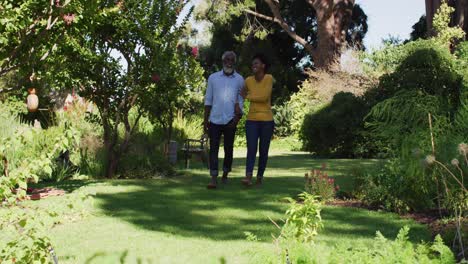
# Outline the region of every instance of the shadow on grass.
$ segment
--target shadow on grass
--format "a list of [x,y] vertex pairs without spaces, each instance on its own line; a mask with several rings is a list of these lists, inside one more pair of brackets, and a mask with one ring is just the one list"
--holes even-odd
[[286,207],[279,200],[284,197],[297,194],[300,190],[296,184],[292,185],[288,184],[290,177],[278,177],[269,179],[267,184],[261,188],[246,189],[241,186],[238,178],[232,179],[229,185],[221,186],[216,190],[206,190],[207,177],[193,175],[190,179],[176,180],[152,180],[131,183],[138,188],[134,191],[120,193],[98,194],[96,198],[101,201],[100,206],[106,213],[129,222],[141,228],[149,230],[167,232],[175,235],[191,237],[204,237],[216,240],[226,240],[245,239],[244,231],[250,231],[262,238],[269,238],[270,234],[276,231],[274,226],[268,221],[268,216],[276,218],[282,215]]
[[99,182],[101,181],[93,180],[66,180],[68,181],[56,182],[41,182],[37,184],[30,184],[29,187],[34,188],[54,187],[55,188],[61,189],[69,193],[71,193],[82,187],[88,186]]
[[[177,236],[190,237],[201,237],[216,240],[245,240],[244,232],[249,231],[255,234],[264,241],[271,241],[271,235],[278,232],[275,226],[269,221],[268,217],[280,222],[288,205],[280,201],[285,197],[294,197],[303,190],[303,174],[297,172],[313,165],[319,167],[323,160],[309,160],[302,156],[286,155],[270,157],[271,171],[272,176],[265,178],[264,186],[260,188],[253,188],[247,189],[241,186],[239,176],[230,179],[230,183],[215,190],[207,190],[206,185],[209,179],[201,163],[188,176],[162,180],[130,181],[113,181],[108,184],[133,186],[127,192],[98,194],[96,198],[100,201],[99,206],[104,210],[105,214],[121,219],[143,229],[169,233]],[[371,214],[366,210],[338,207],[326,207],[323,212],[326,227],[325,236],[335,237],[339,240],[341,236],[346,236],[350,240],[361,238],[374,238],[378,229],[386,236],[393,238],[404,225],[410,225],[413,229],[411,241],[418,241],[423,238],[427,238],[427,233],[424,227],[416,225],[410,221],[398,219],[394,214]],[[337,171],[336,167],[342,166],[344,170],[353,163],[349,160],[343,160],[343,165],[335,165],[335,160],[331,169],[338,174],[341,168]],[[242,159],[236,159],[235,165],[242,164]],[[282,170],[274,169],[283,164]],[[364,167],[373,163],[369,161]],[[239,170],[238,166],[235,171]]]

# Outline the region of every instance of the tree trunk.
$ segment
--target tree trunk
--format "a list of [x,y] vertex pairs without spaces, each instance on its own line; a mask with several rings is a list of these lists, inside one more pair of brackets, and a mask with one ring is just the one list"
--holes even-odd
[[435,33],[433,29],[433,18],[441,4],[441,0],[425,0],[426,6],[426,17],[427,31],[430,37],[435,35]]
[[318,41],[316,49],[311,54],[314,60],[314,65],[316,68],[331,69],[338,62],[342,49],[346,43],[346,32],[349,26],[355,1],[353,0],[317,0],[312,3],[317,15],[318,33]]
[[[468,35],[468,0],[458,0],[456,7],[456,9],[455,16],[456,16],[455,20],[455,24],[462,28]],[[466,39],[468,39],[467,36]]]
[[315,50],[312,55],[314,60],[314,66],[318,68],[329,68],[333,63],[336,59],[337,53],[335,39],[335,22],[333,8],[333,0],[327,0],[325,1],[318,1],[314,5],[317,14],[318,34],[317,46]]
[[110,179],[114,177],[115,173],[116,173],[119,160],[117,153],[116,155],[113,151],[110,153],[108,153],[107,163],[106,170],[105,174],[106,178]]

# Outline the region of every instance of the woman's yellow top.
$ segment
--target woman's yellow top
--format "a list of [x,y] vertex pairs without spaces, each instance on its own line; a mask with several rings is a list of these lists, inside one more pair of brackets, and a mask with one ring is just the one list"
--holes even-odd
[[249,112],[247,116],[247,120],[256,121],[273,121],[273,115],[271,107],[271,98],[273,83],[274,80],[272,75],[266,74],[262,80],[258,82],[253,75],[249,77],[245,80],[245,87],[247,90],[247,94],[246,99],[250,101],[250,105]]

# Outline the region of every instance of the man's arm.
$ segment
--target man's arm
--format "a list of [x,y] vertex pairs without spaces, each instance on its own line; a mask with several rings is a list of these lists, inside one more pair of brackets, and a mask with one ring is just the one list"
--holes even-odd
[[208,132],[209,124],[209,117],[210,115],[213,102],[213,92],[212,81],[210,77],[208,80],[208,82],[207,89],[205,97],[205,103],[204,101],[205,106],[204,117],[204,124],[203,122],[204,132],[207,133]]

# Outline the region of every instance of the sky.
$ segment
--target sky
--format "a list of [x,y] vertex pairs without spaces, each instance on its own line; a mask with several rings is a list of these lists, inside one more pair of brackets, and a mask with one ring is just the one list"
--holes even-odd
[[[368,20],[369,30],[364,40],[365,46],[369,49],[381,47],[382,39],[390,35],[399,37],[404,40],[408,38],[412,30],[412,26],[418,21],[421,16],[425,14],[425,0],[356,0],[356,3],[360,4],[363,9],[368,16]],[[198,0],[191,0],[192,4],[197,4]],[[305,1],[303,0],[295,0],[298,1]]]
[[389,35],[398,36],[402,39],[408,39],[412,30],[412,26],[418,21],[421,16],[425,14],[425,0],[357,0],[356,3],[360,4],[365,13],[368,15],[368,20],[369,30],[364,40],[366,48],[377,48],[381,45],[382,39],[388,37]]

